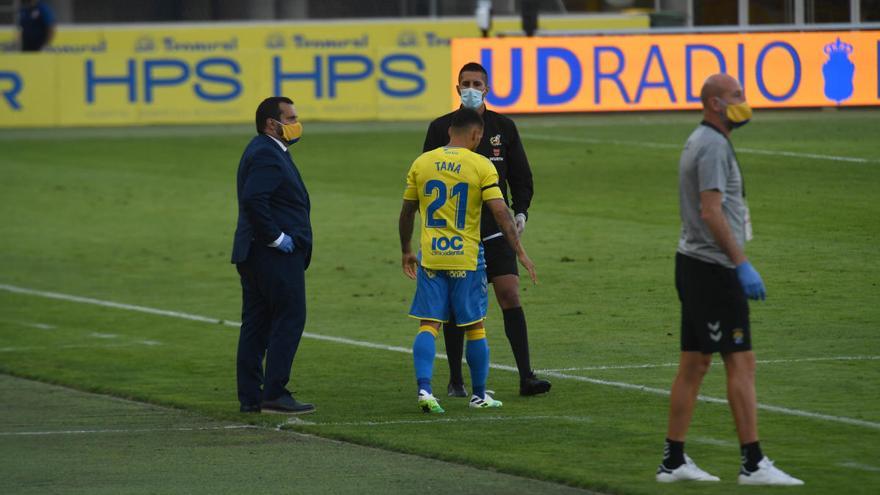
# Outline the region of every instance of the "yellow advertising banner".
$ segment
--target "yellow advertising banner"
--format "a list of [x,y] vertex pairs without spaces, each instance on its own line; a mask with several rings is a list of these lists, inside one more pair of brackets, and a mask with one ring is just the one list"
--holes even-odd
[[16,54],[0,55],[0,127],[52,126],[60,124],[57,103],[59,99],[56,84],[59,79],[54,55],[47,58]]
[[244,55],[233,57],[207,57],[196,54],[187,54],[159,57],[108,54],[99,57],[77,56],[55,57],[59,74],[75,74],[79,77],[62,77],[57,80],[57,93],[63,97],[59,100],[60,125],[106,125],[136,123],[150,124],[155,123],[192,122],[213,123],[242,121],[242,116],[253,114],[256,104],[269,93],[260,93],[256,78],[260,73],[266,73],[266,64],[262,58]]
[[[260,99],[281,93],[294,99],[303,120],[347,121],[358,120],[428,120],[444,113],[450,108],[450,47],[453,37],[479,35],[473,18],[356,21],[331,21],[288,23],[228,23],[107,26],[87,27],[61,26],[51,47],[39,54],[13,54],[15,32],[0,29],[0,127],[250,122]],[[574,16],[541,18],[542,29],[645,28],[648,23],[647,15],[590,17]],[[495,31],[513,31],[519,29],[519,18],[496,19]]]
[[486,99],[489,105],[501,111],[518,113],[665,110],[692,109],[700,107],[699,92],[703,81],[713,73],[726,72],[740,80],[750,105],[761,108],[880,105],[880,31],[846,31],[842,32],[778,32],[774,33],[616,36],[551,38],[455,39],[452,44],[451,69],[470,61],[480,61],[490,74],[490,92]]

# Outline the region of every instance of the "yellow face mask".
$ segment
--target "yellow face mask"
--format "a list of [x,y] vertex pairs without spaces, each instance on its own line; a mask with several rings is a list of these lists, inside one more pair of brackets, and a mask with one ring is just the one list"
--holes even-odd
[[289,146],[299,141],[303,133],[303,126],[300,122],[296,122],[291,124],[283,124],[279,121],[275,121],[281,125],[282,131],[282,136]]
[[752,116],[752,110],[746,101],[738,104],[727,104],[726,107],[725,114],[727,118],[731,123],[734,128],[740,127],[749,122]]

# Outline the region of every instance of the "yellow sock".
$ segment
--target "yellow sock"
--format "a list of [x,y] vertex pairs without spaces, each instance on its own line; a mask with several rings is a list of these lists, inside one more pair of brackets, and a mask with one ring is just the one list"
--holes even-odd
[[435,338],[437,337],[439,333],[437,329],[432,326],[428,325],[421,325],[419,328],[419,333],[424,332],[431,333]]

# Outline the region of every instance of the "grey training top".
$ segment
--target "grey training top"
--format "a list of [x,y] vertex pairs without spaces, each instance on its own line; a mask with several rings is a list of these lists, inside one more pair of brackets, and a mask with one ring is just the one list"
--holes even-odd
[[677,251],[682,254],[701,260],[722,265],[729,268],[735,268],[734,264],[717,244],[708,227],[700,217],[700,195],[701,191],[716,190],[722,192],[722,209],[737,244],[742,248],[746,239],[745,230],[746,208],[744,200],[742,176],[731,144],[721,132],[710,124],[703,122],[692,133],[688,139],[681,155],[679,167],[680,213],[682,224],[681,234]]

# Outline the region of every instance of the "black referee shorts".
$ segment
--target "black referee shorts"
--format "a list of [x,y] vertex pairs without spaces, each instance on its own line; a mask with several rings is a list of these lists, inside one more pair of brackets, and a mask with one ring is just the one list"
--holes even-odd
[[699,352],[707,354],[718,352],[723,354],[751,350],[751,344],[748,301],[737,277],[735,270],[677,253],[675,265],[675,282],[681,306],[681,350]]
[[483,241],[484,253],[486,264],[486,273],[487,279],[491,282],[494,277],[512,274],[518,276],[518,267],[516,254],[502,235],[485,241]]

